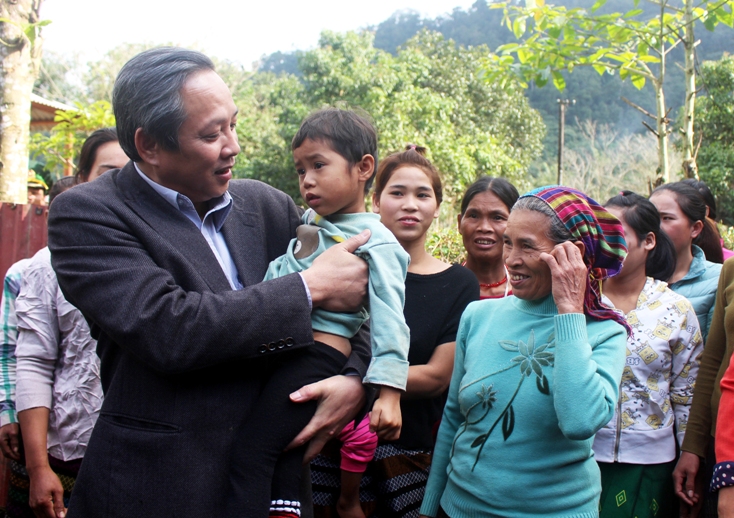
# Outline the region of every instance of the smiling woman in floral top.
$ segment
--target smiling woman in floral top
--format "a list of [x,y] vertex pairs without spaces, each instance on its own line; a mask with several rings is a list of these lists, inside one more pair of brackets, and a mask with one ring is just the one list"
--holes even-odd
[[454,370],[437,442],[421,514],[454,518],[563,516],[570,518],[596,518],[601,487],[599,471],[591,450],[594,433],[613,417],[623,365],[626,335],[622,316],[600,304],[599,281],[618,272],[626,252],[622,228],[617,219],[584,194],[566,187],[545,187],[520,198],[511,211],[504,234],[504,258],[514,296],[475,302],[467,307],[458,330]]
[[668,279],[676,267],[673,243],[661,229],[660,217],[654,205],[644,197],[627,190],[606,202],[606,209],[619,218],[625,230],[628,252],[620,274],[603,282],[605,301],[623,313],[632,330],[627,343],[626,360],[617,408],[611,421],[598,432],[594,444],[594,452],[602,473],[601,518],[673,516],[675,499],[671,475],[675,466],[677,449],[682,443],[688,418],[698,366],[697,359],[703,350],[702,336],[693,306],[687,299],[671,290],[663,279]]

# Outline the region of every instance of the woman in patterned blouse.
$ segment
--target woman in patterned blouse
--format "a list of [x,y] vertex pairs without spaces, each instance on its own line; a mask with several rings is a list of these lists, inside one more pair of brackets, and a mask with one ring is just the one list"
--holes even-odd
[[703,349],[702,337],[697,318],[689,301],[669,288],[664,280],[669,278],[675,268],[675,252],[669,237],[661,230],[660,216],[654,205],[644,197],[627,190],[607,201],[606,208],[622,222],[628,247],[628,254],[618,275],[604,281],[603,288],[606,303],[624,313],[632,332],[628,337],[625,366],[620,389],[620,396],[614,417],[596,436],[594,450],[602,475],[601,517],[672,516],[675,499],[671,476],[677,457],[677,448],[682,442],[688,417],[698,365],[697,359]]

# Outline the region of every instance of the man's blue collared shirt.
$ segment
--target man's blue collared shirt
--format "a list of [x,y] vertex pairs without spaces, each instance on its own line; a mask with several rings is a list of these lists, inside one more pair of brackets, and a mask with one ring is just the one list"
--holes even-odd
[[221,229],[232,208],[232,198],[228,191],[222,196],[211,201],[212,206],[202,220],[196,210],[193,203],[188,197],[155,182],[146,176],[140,169],[136,163],[135,165],[137,172],[156,192],[197,226],[208,243],[219,263],[233,290],[238,290],[244,288],[239,279],[236,266],[233,260],[223,235]]

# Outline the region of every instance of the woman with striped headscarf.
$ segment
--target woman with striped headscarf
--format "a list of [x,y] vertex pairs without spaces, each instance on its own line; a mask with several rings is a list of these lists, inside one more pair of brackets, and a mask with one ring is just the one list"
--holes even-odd
[[457,518],[496,516],[529,517],[546,516],[597,517],[601,478],[591,450],[594,434],[613,416],[625,357],[626,325],[622,316],[601,303],[600,281],[618,273],[627,251],[620,222],[591,198],[578,191],[563,187],[544,187],[522,196],[513,207],[504,233],[504,261],[509,273],[513,297],[471,303],[462,317],[457,338],[455,365],[421,514]]

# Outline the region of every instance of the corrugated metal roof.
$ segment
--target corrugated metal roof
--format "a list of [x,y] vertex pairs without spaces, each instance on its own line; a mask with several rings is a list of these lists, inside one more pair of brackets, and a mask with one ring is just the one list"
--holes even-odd
[[49,107],[55,110],[70,111],[76,111],[75,107],[62,103],[46,99],[36,94],[31,93],[31,102],[34,103]]

